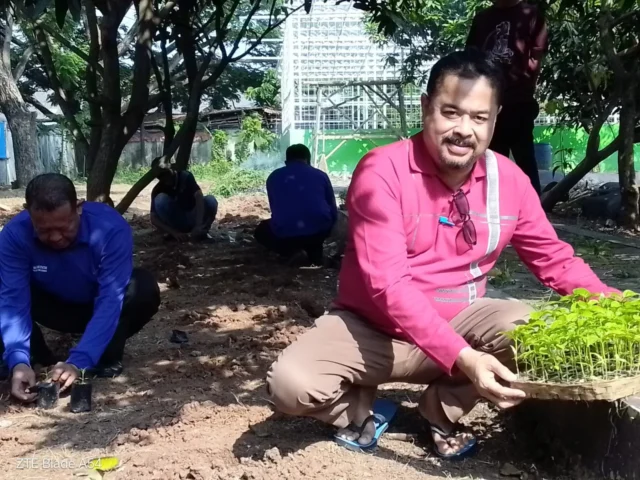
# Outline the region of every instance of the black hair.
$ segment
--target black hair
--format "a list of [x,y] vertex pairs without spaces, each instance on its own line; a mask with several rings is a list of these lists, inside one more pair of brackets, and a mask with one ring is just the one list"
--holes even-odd
[[26,205],[27,209],[31,209],[51,212],[68,203],[74,208],[77,204],[77,195],[75,187],[72,181],[67,177],[58,173],[46,173],[37,176],[31,180],[27,186],[25,195]]
[[427,96],[432,96],[440,86],[444,79],[448,75],[453,75],[465,79],[474,80],[482,77],[486,78],[495,91],[498,103],[500,106],[504,82],[502,70],[486,53],[474,47],[470,47],[464,50],[456,51],[441,58],[431,69],[429,78],[426,89]]
[[288,163],[292,161],[303,161],[310,164],[311,158],[311,154],[309,148],[302,144],[295,144],[287,148],[286,153],[286,158],[285,163]]

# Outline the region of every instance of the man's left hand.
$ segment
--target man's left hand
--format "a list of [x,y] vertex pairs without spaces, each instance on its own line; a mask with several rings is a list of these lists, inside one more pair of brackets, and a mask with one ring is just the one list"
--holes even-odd
[[51,373],[51,380],[60,384],[60,392],[64,391],[71,386],[74,382],[79,376],[79,371],[77,367],[69,363],[59,362],[54,367]]

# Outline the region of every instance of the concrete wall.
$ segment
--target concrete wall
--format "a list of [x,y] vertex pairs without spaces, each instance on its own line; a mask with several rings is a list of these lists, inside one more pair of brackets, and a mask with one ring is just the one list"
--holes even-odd
[[40,157],[44,164],[45,172],[55,172],[64,174],[73,179],[77,174],[77,170],[75,162],[75,156],[73,143],[69,142],[66,138],[59,134],[52,132],[45,135],[38,135],[38,144]]
[[[77,177],[77,169],[75,163],[75,155],[73,142],[66,136],[54,132],[38,135],[38,144],[40,157],[43,162],[46,172],[58,172],[73,178]],[[162,154],[163,141],[155,142],[133,142],[128,144],[123,151],[120,161],[120,166],[135,169],[146,168],[150,166],[153,159]],[[7,129],[7,160],[0,160],[0,185],[9,185],[16,179],[13,146],[10,133]],[[192,163],[205,163],[211,160],[211,140],[203,142],[194,142],[191,159]]]
[[[150,141],[146,140],[143,142],[131,142],[125,146],[118,165],[126,168],[139,169],[150,167],[152,160],[162,155],[164,145],[164,141]],[[194,141],[191,153],[191,162],[199,164],[207,162],[211,160],[211,151],[212,143],[210,139],[206,141]]]

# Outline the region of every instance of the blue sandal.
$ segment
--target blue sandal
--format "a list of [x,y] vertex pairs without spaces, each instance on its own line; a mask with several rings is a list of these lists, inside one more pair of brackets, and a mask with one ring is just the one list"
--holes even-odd
[[[397,411],[397,406],[392,401],[384,399],[377,399],[373,406],[373,415],[369,416],[362,424],[367,425],[372,418],[376,429],[374,436],[369,444],[361,444],[356,440],[348,440],[336,434],[334,437],[336,443],[352,451],[368,451],[374,449],[377,445],[379,439],[387,430]],[[362,428],[353,426],[352,431],[361,432]]]
[[[477,446],[477,441],[474,436],[460,451],[450,454],[444,454],[439,451],[434,440],[434,445],[433,449],[435,454],[442,459],[451,460],[458,460],[466,458],[474,453]],[[430,425],[431,432],[439,435],[442,439],[447,440],[460,434],[461,433],[459,429],[455,429],[448,434],[438,427]]]

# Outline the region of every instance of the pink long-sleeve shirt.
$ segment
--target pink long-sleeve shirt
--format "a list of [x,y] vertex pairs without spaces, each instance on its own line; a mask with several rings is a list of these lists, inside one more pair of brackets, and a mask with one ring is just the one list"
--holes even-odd
[[584,261],[575,256],[571,246],[560,240],[541,207],[540,201],[527,176],[510,159],[489,151],[477,162],[469,178],[462,188],[467,197],[477,234],[477,243],[471,250],[459,252],[455,240],[460,227],[439,223],[439,216],[450,218],[454,208],[452,201],[454,192],[438,178],[435,163],[429,158],[420,133],[412,138],[372,150],[358,163],[347,196],[349,219],[349,235],[339,279],[339,290],[334,306],[355,312],[385,334],[414,343],[447,373],[451,373],[459,352],[469,344],[450,326],[449,321],[466,307],[485,294],[487,275],[506,246],[510,243],[526,265],[544,285],[563,295],[569,294],[576,288],[585,288],[594,293],[618,292],[603,284]]

